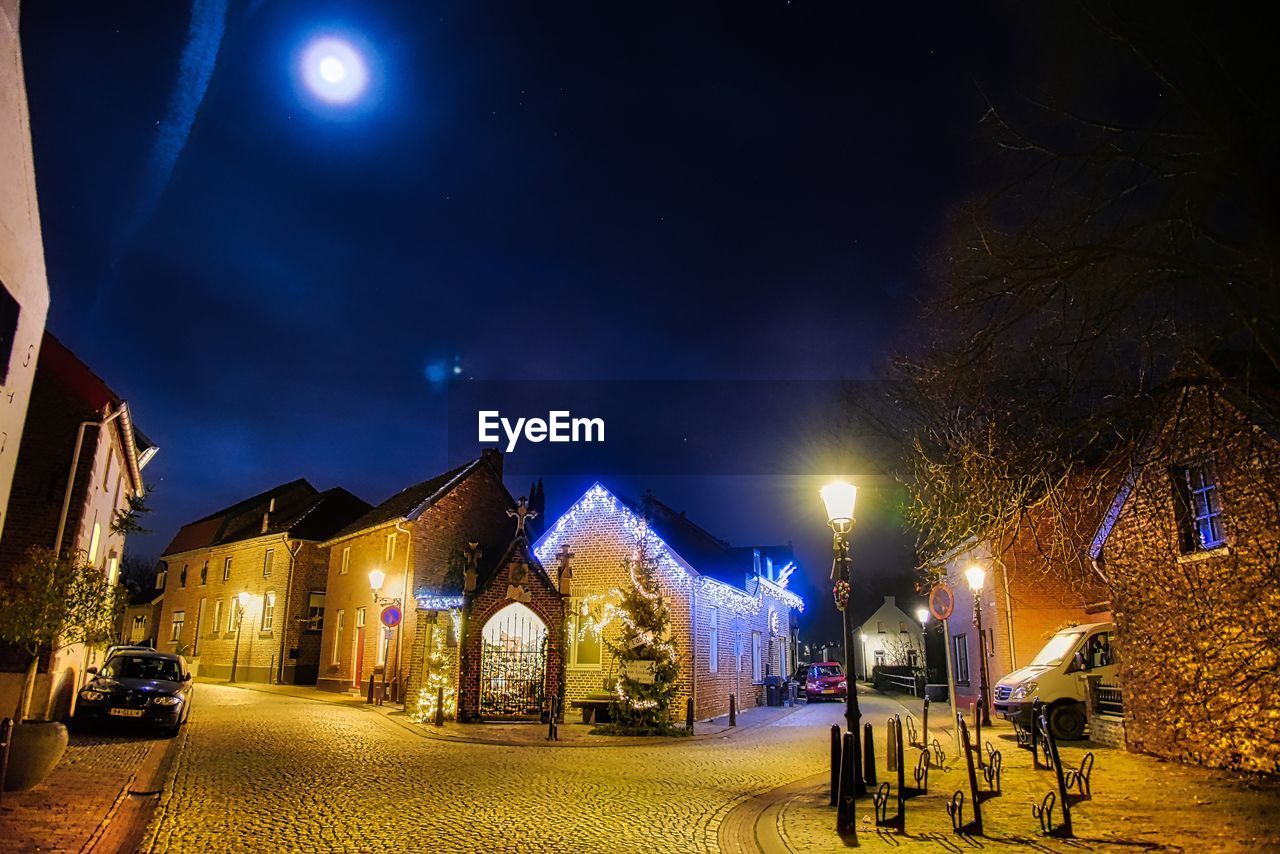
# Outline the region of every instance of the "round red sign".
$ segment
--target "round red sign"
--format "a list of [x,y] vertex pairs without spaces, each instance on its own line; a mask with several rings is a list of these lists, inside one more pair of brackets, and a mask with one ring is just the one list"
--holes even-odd
[[381,613],[380,620],[382,624],[388,628],[396,627],[401,620],[402,615],[401,610],[397,605],[391,605],[384,608]]
[[940,583],[932,589],[929,598],[930,611],[936,619],[943,621],[947,620],[953,612],[954,604],[954,595],[950,587],[944,583]]

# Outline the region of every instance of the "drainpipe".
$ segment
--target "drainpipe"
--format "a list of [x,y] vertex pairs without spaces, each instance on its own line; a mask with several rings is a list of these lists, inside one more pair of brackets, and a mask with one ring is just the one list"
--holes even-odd
[[1005,619],[1009,645],[1010,657],[1010,673],[1018,669],[1015,641],[1015,634],[1013,618],[1013,605],[1010,592],[1007,566],[1004,560],[998,560],[1002,574],[1005,605]]
[[[397,520],[395,524],[395,530],[406,535],[406,543],[401,603],[401,619],[396,628],[396,657],[397,679],[396,683],[399,703],[404,706],[405,675],[402,663],[403,641],[403,625],[407,615],[410,565],[412,542],[411,532],[403,526],[403,520]],[[414,610],[416,622],[416,606]]]
[[287,532],[282,535],[282,543],[290,558],[284,602],[279,658],[278,659],[277,684],[283,684],[288,633],[291,622],[289,617],[295,568],[296,558],[304,544],[300,539],[296,549],[289,549],[289,536]]
[[55,555],[60,555],[76,477],[86,428],[91,426],[95,426],[101,429],[124,412],[123,406],[113,413],[98,420],[82,421],[79,425],[61,511],[54,544]]

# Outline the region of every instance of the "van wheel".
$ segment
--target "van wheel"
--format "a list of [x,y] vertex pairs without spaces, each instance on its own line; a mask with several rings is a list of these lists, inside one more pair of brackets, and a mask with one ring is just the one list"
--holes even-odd
[[1087,721],[1082,705],[1077,703],[1064,703],[1053,708],[1050,713],[1049,720],[1050,727],[1056,740],[1071,741],[1079,740],[1083,738]]

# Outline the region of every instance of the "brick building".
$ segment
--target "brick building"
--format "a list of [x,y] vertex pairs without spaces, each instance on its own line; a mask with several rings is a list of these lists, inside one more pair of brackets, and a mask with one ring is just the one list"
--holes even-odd
[[910,616],[898,606],[895,596],[885,596],[882,603],[867,617],[859,622],[854,630],[857,655],[855,661],[854,673],[858,679],[868,680],[876,667],[885,666],[903,666],[918,667],[923,666],[924,652],[923,628],[914,616]]
[[[130,406],[52,335],[46,333],[40,350],[22,439],[18,448],[4,535],[0,542],[0,583],[8,579],[29,548],[38,546],[77,556],[115,581],[125,546],[125,534],[117,528],[121,513],[129,511],[130,501],[145,494],[142,472],[157,449],[135,426]],[[85,667],[93,663],[93,652],[78,644],[58,647],[40,666],[31,709],[57,717],[68,716],[74,704],[74,690]],[[11,648],[0,651],[0,703],[15,703],[22,677],[30,659],[25,653]]]
[[236,680],[314,684],[321,664],[320,638],[325,610],[328,552],[320,543],[369,510],[369,505],[341,487],[320,492],[302,479],[278,486],[183,526],[165,550],[164,569],[157,577],[157,588],[163,590],[162,612],[155,633],[158,649],[186,655],[197,675],[228,679],[234,663]]
[[131,594],[127,600],[121,616],[119,636],[121,642],[155,647],[157,643],[163,604],[163,590],[150,587]]
[[[487,574],[510,547],[515,524],[507,512],[517,506],[502,483],[502,457],[497,451],[487,451],[474,461],[405,489],[350,522],[326,540],[328,587],[319,686],[332,691],[364,690],[371,675],[385,676],[391,690],[414,704],[428,673],[430,656],[440,657],[436,631],[419,631],[420,626],[441,627],[455,653],[459,634],[451,629],[461,601],[468,544],[475,543],[476,569]],[[403,618],[396,630],[384,628],[379,618],[388,601],[398,599]],[[377,598],[371,585],[370,572],[382,573]]]
[[1123,695],[1125,736],[1130,748],[1165,757],[1215,766],[1273,773],[1280,769],[1280,621],[1280,387],[1272,378],[1262,383],[1255,368],[1251,383],[1236,379],[1250,374],[1237,370],[1188,378],[1168,394],[1162,417],[1139,452],[1130,477],[1118,490],[1092,549],[1110,583],[1115,614],[1117,662]]
[[802,609],[803,601],[786,587],[794,565],[789,546],[733,548],[649,495],[639,502],[623,499],[597,483],[548,528],[532,550],[566,601],[564,656],[566,705],[608,688],[616,671],[600,632],[592,630],[591,602],[632,583],[623,564],[643,538],[648,554],[657,561],[659,585],[670,610],[681,671],[680,696],[675,709],[683,709],[686,697],[694,697],[696,718],[704,718],[726,713],[730,694],[736,694],[743,709],[763,704],[765,678],[789,674],[795,667],[794,613]]

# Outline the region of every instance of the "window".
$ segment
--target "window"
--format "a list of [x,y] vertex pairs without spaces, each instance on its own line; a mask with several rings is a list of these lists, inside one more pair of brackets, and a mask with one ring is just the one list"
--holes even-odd
[[899,633],[908,633],[907,623],[904,621],[900,621],[899,626]]
[[306,629],[310,631],[317,631],[322,629],[325,606],[325,592],[310,592],[308,601],[307,620]]
[[1208,460],[1174,470],[1174,477],[1178,515],[1181,531],[1183,553],[1218,548],[1225,543],[1220,497],[1213,465]]
[[265,550],[263,568],[263,577],[267,578],[271,577],[274,554],[274,549],[269,548]]
[[270,591],[264,594],[263,601],[263,607],[261,625],[261,631],[266,632],[272,631],[274,622],[274,612],[276,596],[274,592]]
[[762,637],[761,633],[757,631],[752,631],[752,647],[751,651],[752,661],[752,681],[759,682],[763,680],[762,651]]
[[379,626],[379,640],[376,652],[376,664],[381,666],[386,664],[390,639],[392,635],[393,630],[387,627]]
[[388,563],[393,560],[395,556],[396,544],[396,535],[393,533],[386,536],[385,558]]
[[213,617],[211,627],[211,634],[216,635],[220,630],[222,625],[223,607],[223,599],[215,600]]
[[967,637],[964,633],[953,636],[953,659],[955,680],[957,684],[966,686],[970,685],[970,678]]
[[101,535],[101,525],[96,520],[93,525],[90,543],[88,553],[88,563],[91,565],[96,562]]
[[366,627],[366,609],[362,607],[356,610],[355,626],[357,629]]
[[573,598],[570,602],[570,611],[567,623],[569,634],[569,657],[568,666],[576,668],[600,669],[602,658],[602,642],[598,629],[588,624],[581,601]]
[[906,654],[908,667],[916,668],[919,664],[919,658],[917,650],[913,649],[908,649]]
[[238,627],[238,620],[240,616],[240,608],[238,599],[233,598],[229,601],[226,632],[231,633],[237,631]]
[[164,590],[167,580],[167,570],[161,570],[156,573],[155,589],[162,591]]
[[886,652],[882,649],[878,649],[874,651],[874,667],[883,668],[886,664]]
[[335,615],[335,624],[334,643],[331,658],[331,662],[334,666],[339,664],[345,625],[345,611],[339,608]]
[[179,588],[185,588],[186,586],[188,574],[188,566],[184,565],[180,573],[179,578]]
[[109,586],[114,587],[117,581],[119,565],[119,558],[113,551],[108,559],[107,566],[107,575]]
[[184,611],[174,611],[172,617],[170,641],[175,642],[180,641],[185,619],[185,615]]
[[883,621],[877,621],[877,633],[886,633],[886,623]]
[[224,563],[222,579],[225,582],[230,579],[232,567],[232,558],[228,556],[225,558]]
[[134,615],[130,637],[130,641],[136,643],[142,640],[146,637],[147,630],[146,623],[148,618],[144,615]]
[[350,554],[351,550],[350,547],[344,547],[341,554],[340,574],[344,575],[348,572],[350,560]]
[[709,639],[708,644],[708,665],[710,673],[718,673],[718,661],[719,631],[718,627],[719,611],[717,607],[711,605],[708,609]]
[[202,566],[200,573],[199,582],[199,586],[205,586],[207,582],[209,565],[209,561],[205,561]]

